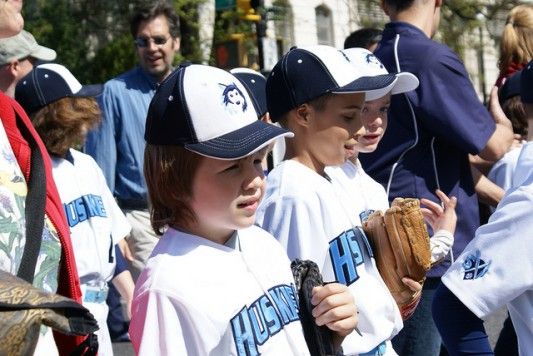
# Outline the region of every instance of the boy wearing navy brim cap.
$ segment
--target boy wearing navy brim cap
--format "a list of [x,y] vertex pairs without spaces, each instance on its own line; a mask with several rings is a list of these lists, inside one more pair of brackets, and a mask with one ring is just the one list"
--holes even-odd
[[[182,355],[268,355],[309,354],[299,319],[296,292],[287,254],[271,235],[254,225],[256,210],[264,192],[264,175],[261,164],[269,144],[280,137],[291,137],[292,133],[282,128],[260,121],[247,91],[237,78],[222,69],[200,65],[182,65],[161,84],[150,105],[145,132],[146,142],[144,169],[151,205],[151,222],[154,229],[161,237],[138,280],[134,298],[130,334],[136,354],[143,355],[165,354]],[[353,298],[344,285],[335,283],[314,289],[315,322],[320,325],[331,323],[339,344],[356,325],[356,312]]]
[[397,75],[388,73],[369,75],[360,67],[354,66],[348,56],[340,50],[327,46],[311,46],[293,49],[284,55],[275,66],[267,79],[267,105],[272,121],[294,132],[295,138],[286,141],[287,150],[284,161],[269,173],[267,191],[257,213],[257,224],[275,236],[287,250],[289,258],[310,259],[317,263],[326,281],[335,281],[346,285],[355,298],[359,314],[359,332],[355,331],[346,336],[342,345],[344,354],[376,354],[395,355],[389,341],[402,327],[402,318],[394,300],[381,278],[373,260],[373,253],[360,225],[351,219],[356,213],[343,204],[344,197],[339,196],[325,170],[326,166],[337,166],[343,164],[346,158],[346,150],[355,145],[354,135],[362,126],[361,113],[365,100],[374,100],[390,92],[399,80]]

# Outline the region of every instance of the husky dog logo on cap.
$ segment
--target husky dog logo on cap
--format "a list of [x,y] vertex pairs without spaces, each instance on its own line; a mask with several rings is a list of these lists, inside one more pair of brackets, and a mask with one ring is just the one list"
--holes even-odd
[[221,84],[220,85],[224,86],[224,90],[222,94],[223,98],[223,102],[226,107],[231,111],[235,111],[241,109],[243,113],[247,110],[248,104],[241,90],[237,87],[235,83],[227,85]]
[[370,53],[366,54],[366,61],[368,64],[372,64],[379,65],[380,68],[384,68],[381,62],[377,58],[374,54]]

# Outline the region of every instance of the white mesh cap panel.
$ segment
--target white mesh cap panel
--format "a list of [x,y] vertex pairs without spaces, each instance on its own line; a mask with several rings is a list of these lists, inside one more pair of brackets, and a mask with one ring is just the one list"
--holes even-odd
[[183,82],[184,96],[198,141],[203,142],[226,134],[241,128],[256,121],[257,117],[253,104],[246,90],[240,82],[230,74],[217,68],[213,68],[197,65],[190,65],[185,72]]
[[65,81],[68,86],[72,92],[72,94],[76,94],[78,92],[82,89],[82,85],[73,75],[68,69],[61,65],[54,63],[39,64],[39,68],[47,69],[55,72],[59,74]]

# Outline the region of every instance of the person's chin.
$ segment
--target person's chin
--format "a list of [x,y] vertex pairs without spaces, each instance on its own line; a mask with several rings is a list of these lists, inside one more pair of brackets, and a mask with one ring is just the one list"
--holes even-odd
[[366,145],[360,149],[360,153],[370,153],[374,152],[377,148],[377,144],[373,144],[369,145]]
[[146,61],[144,65],[145,70],[150,74],[156,77],[164,74],[169,68],[163,63],[159,61]]
[[345,158],[347,159],[354,156],[357,152],[356,151],[355,146],[349,148],[345,147],[344,152],[345,150]]
[[242,229],[247,228],[251,226],[255,223],[255,211],[252,215],[248,216],[242,216],[237,219],[235,223],[235,228],[238,229]]
[[329,160],[325,166],[330,166],[334,167],[343,165],[347,159],[347,157],[345,156],[339,157],[341,156]]

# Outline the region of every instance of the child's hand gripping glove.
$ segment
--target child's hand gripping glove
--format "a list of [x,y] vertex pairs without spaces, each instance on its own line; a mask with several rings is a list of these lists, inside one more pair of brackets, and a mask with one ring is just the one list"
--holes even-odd
[[384,281],[396,302],[404,319],[410,318],[416,307],[421,295],[421,287],[425,280],[425,276],[431,265],[430,241],[423,215],[421,213],[419,200],[411,198],[396,198],[389,209],[384,213],[380,211],[375,211],[363,223],[363,228],[373,249],[374,255],[378,269]]

